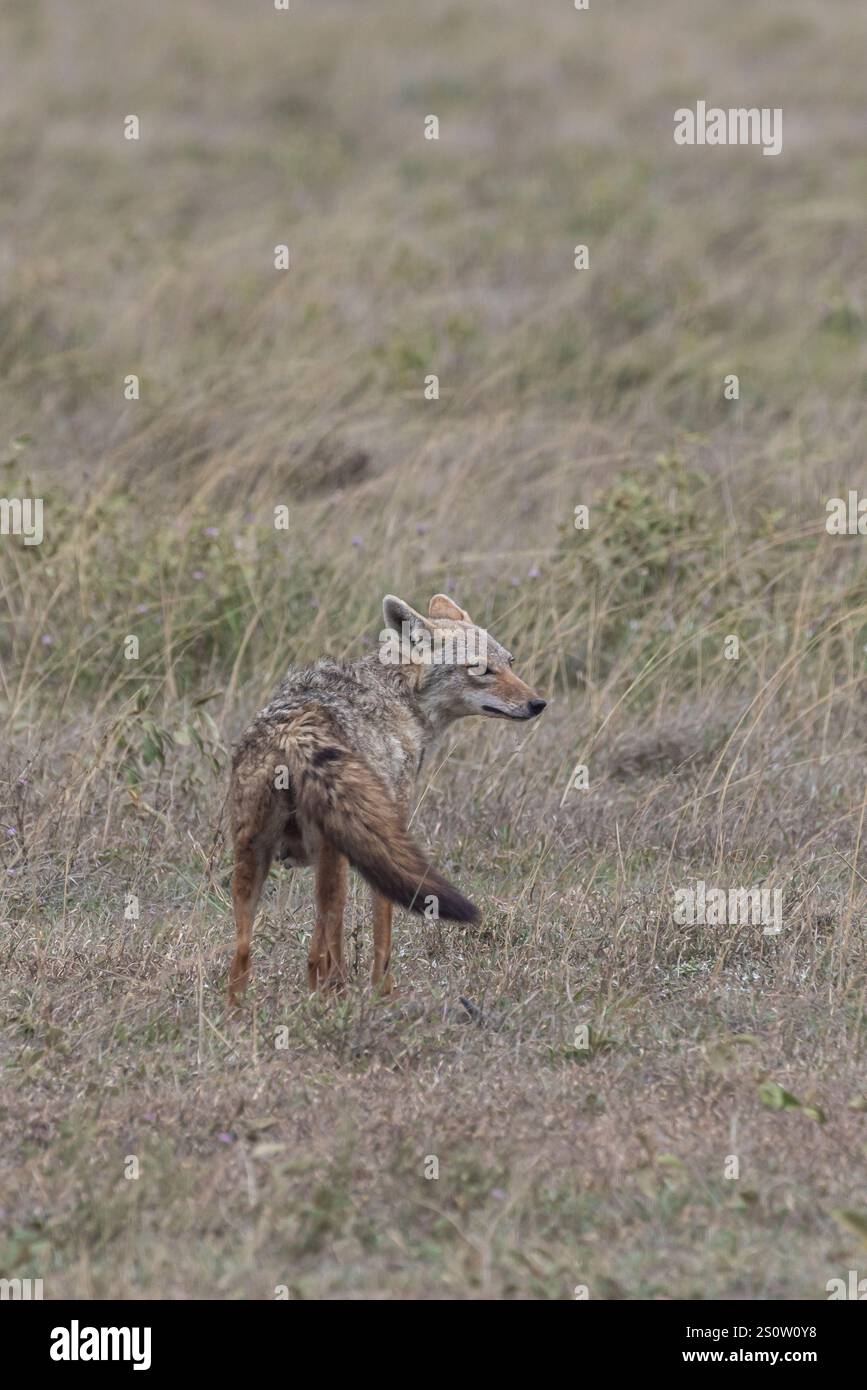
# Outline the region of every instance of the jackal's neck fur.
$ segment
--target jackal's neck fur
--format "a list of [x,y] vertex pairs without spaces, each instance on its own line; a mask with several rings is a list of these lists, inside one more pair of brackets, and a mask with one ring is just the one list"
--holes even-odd
[[417,726],[425,754],[430,750],[443,733],[461,714],[444,701],[441,685],[430,668],[410,665],[404,665],[393,668],[384,667],[374,658],[366,658],[365,661],[375,662],[400,693],[410,715]]

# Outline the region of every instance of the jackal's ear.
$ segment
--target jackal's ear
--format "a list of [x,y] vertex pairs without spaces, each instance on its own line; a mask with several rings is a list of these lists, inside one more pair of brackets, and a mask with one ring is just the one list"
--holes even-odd
[[403,600],[393,595],[386,595],[383,600],[383,614],[385,623],[387,627],[399,633],[403,630],[402,625],[407,624],[411,640],[415,640],[422,631],[430,631],[428,621],[419,613]]
[[444,594],[440,593],[433,596],[429,605],[429,616],[433,619],[448,619],[456,621],[472,622],[467,612],[463,610],[450,598]]

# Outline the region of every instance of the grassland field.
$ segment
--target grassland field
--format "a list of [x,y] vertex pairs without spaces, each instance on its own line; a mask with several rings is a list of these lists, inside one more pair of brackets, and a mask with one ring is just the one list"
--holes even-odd
[[[267,3],[9,1],[0,12],[0,493],[44,499],[43,543],[0,537],[0,1064],[0,1277],[42,1277],[47,1298],[384,1299],[571,1299],[582,1284],[592,1299],[826,1299],[826,1281],[867,1266],[866,540],[826,532],[826,500],[865,486],[867,120],[863,109],[867,10],[855,0],[623,0],[618,4],[295,0],[286,14]],[[515,652],[516,668],[552,701],[533,726],[456,724],[423,776],[413,825],[437,863],[484,911],[480,928],[398,917],[393,1004],[370,1000],[367,897],[356,882],[348,905],[351,987],[339,1002],[308,997],[304,964],[314,913],[309,875],[272,869],[253,941],[254,979],[240,1023],[226,1013],[224,984],[233,943],[225,801],[231,743],[291,662],[374,650],[387,591],[421,607],[444,589]],[[671,113],[697,100],[784,110],[783,152],[676,146]],[[782,891],[784,930],[675,921],[674,892],[701,883]]]

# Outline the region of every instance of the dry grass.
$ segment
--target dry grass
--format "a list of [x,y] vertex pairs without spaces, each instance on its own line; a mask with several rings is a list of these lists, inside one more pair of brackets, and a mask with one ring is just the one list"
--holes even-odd
[[[864,7],[851,0],[595,6],[588,14],[508,0],[294,4],[289,15],[225,3],[64,6],[34,1],[3,12],[0,163],[9,211],[0,307],[3,495],[45,498],[45,543],[0,545],[3,711],[0,1276],[43,1277],[47,1297],[317,1297],[569,1297],[580,1283],[595,1297],[825,1297],[825,1283],[865,1260],[865,661],[867,580],[862,541],[824,533],[824,499],[862,484],[867,321],[862,259]],[[350,921],[357,980],[344,1003],[323,1006],[302,988],[312,906],[307,876],[273,873],[254,941],[255,981],[245,1022],[233,1027],[222,1004],[231,934],[221,816],[228,745],[291,658],[362,652],[376,637],[383,591],[421,603],[436,589],[453,590],[554,702],[531,732],[462,726],[445,742],[416,818],[439,863],[485,910],[481,930],[399,921],[396,1004],[373,1006],[363,987],[369,943],[360,891]],[[697,99],[785,108],[784,153],[676,148],[671,112]],[[783,889],[785,931],[675,924],[672,891],[695,882]],[[138,145],[120,138],[127,113],[143,122]],[[591,245],[590,271],[571,268],[575,243]],[[273,246],[290,244],[291,271],[273,270]],[[723,400],[725,373],[740,374],[741,401]],[[141,401],[123,400],[123,377],[141,376]],[[442,121],[438,145],[421,138],[429,112]],[[576,765],[588,765],[590,790],[569,790]],[[440,375],[441,400],[422,399],[427,373]],[[592,505],[589,532],[571,525],[580,502]],[[273,529],[275,505],[289,506],[289,531]],[[729,633],[741,637],[740,660],[722,657]]]

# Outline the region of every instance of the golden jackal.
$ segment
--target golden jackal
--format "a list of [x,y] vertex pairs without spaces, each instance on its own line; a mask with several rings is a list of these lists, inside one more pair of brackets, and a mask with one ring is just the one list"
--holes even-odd
[[413,783],[433,742],[451,722],[468,714],[527,721],[541,713],[547,703],[511,672],[512,657],[449,598],[439,593],[431,599],[427,618],[391,594],[382,601],[386,629],[378,655],[350,664],[324,659],[305,669],[291,670],[272,701],[257,714],[235,749],[230,797],[235,861],[232,891],[238,944],[230,973],[229,998],[236,1004],[248,980],[252,924],[263,884],[275,856],[294,866],[315,865],[316,919],[307,962],[309,987],[344,985],[343,916],[350,863],[362,874],[372,889],[374,944],[372,982],[383,994],[392,990],[390,971],[392,903],[420,913],[433,895],[439,917],[459,921],[478,921],[477,909],[432,866],[406,830]]

